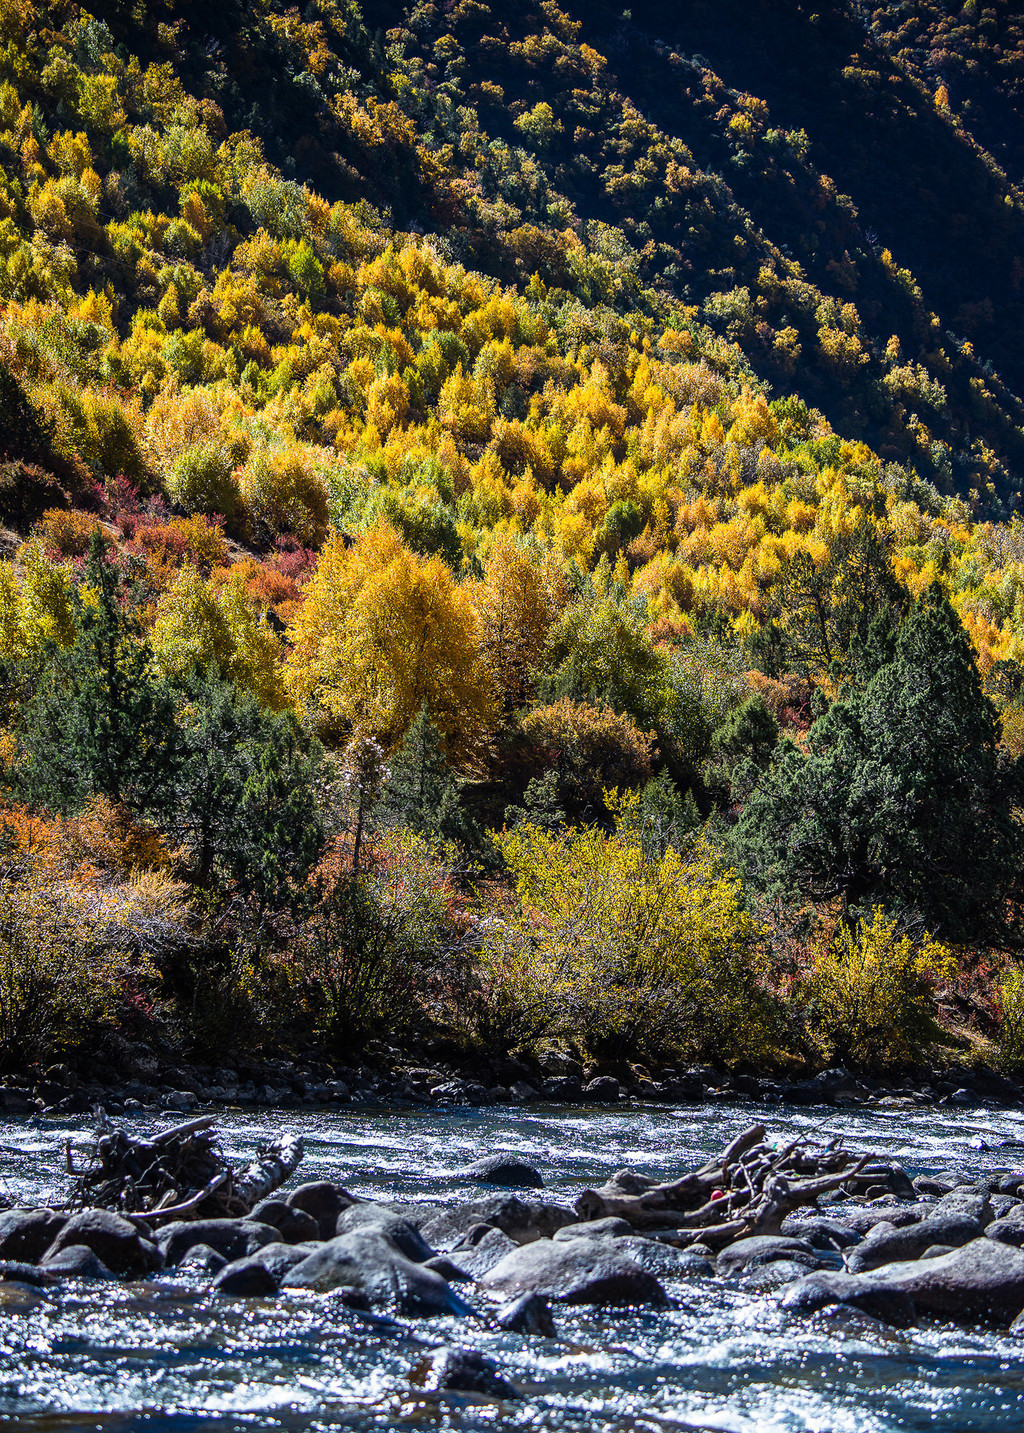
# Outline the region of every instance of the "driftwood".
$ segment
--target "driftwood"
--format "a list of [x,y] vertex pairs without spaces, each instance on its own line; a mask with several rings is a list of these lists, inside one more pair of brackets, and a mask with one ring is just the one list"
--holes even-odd
[[304,1156],[302,1137],[283,1135],[259,1149],[256,1159],[241,1171],[234,1168],[222,1153],[212,1119],[201,1118],[176,1126],[149,1139],[137,1138],[103,1118],[83,1159],[76,1164],[69,1141],[66,1150],[67,1169],[75,1180],[68,1208],[98,1207],[113,1210],[130,1219],[152,1225],[183,1218],[242,1217],[288,1179]]
[[751,1235],[779,1234],[783,1220],[800,1207],[813,1204],[822,1195],[843,1188],[853,1195],[891,1177],[892,1170],[870,1165],[870,1155],[857,1158],[842,1148],[839,1138],[822,1145],[803,1137],[779,1149],[767,1142],[765,1127],[756,1124],[737,1137],[719,1156],[677,1180],[659,1183],[622,1170],[600,1190],[585,1190],[574,1207],[582,1221],[613,1217],[626,1219],[636,1230],[674,1235],[672,1243],[704,1242],[714,1248]]

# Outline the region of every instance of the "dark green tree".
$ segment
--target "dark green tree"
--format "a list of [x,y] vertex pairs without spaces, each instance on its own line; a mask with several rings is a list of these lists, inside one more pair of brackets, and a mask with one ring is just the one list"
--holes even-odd
[[174,781],[173,806],[167,820],[168,831],[180,853],[182,875],[202,890],[238,890],[262,907],[289,905],[323,848],[324,838],[314,790],[320,753],[290,713],[274,714],[212,671],[191,680],[180,701],[181,753]]
[[1019,943],[1021,932],[1012,915],[1024,848],[1024,834],[1015,811],[1019,783],[1015,765],[1000,760],[998,717],[982,688],[967,635],[940,587],[935,583],[918,601],[897,635],[894,656],[864,685],[852,683],[810,730],[806,756],[791,742],[782,742],[767,774],[743,810],[735,832],[735,852],[749,879],[763,890],[784,898],[839,899],[850,918],[879,904],[905,926],[951,940],[988,940],[1011,946]]
[[427,837],[441,837],[454,842],[469,852],[480,850],[484,836],[463,807],[458,786],[444,753],[441,737],[424,702],[389,762],[387,779],[382,792],[379,815],[385,824],[400,825]]
[[96,532],[89,553],[84,582],[91,595],[81,603],[78,640],[67,649],[53,651],[32,698],[22,710],[19,735],[25,758],[16,771],[21,793],[31,801],[68,814],[80,810],[92,795],[101,794],[141,816],[159,818],[167,812],[180,753],[174,701],[170,687],[153,673],[150,650],[129,588]]

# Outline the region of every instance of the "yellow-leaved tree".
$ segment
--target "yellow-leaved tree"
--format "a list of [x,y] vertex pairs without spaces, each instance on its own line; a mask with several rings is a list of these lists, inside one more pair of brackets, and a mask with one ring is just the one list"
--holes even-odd
[[246,594],[239,578],[231,580],[218,594],[193,565],[185,563],[159,601],[150,639],[155,662],[163,675],[179,677],[205,670],[212,662],[222,675],[272,709],[279,710],[287,704],[278,640],[266,624],[255,603]]
[[491,929],[483,954],[494,1012],[513,1044],[548,1034],[601,1056],[637,1053],[770,1059],[778,1050],[779,1029],[775,1003],[761,981],[758,931],[745,907],[740,879],[700,837],[683,853],[670,847],[660,857],[647,855],[640,834],[639,796],[609,792],[605,799],[618,818],[613,834],[591,827],[555,833],[527,822],[495,838],[516,883],[519,907]]
[[538,664],[554,621],[570,600],[570,588],[558,559],[550,551],[541,559],[507,534],[496,539],[486,560],[483,580],[473,586],[471,593],[478,619],[481,645],[507,712],[526,701],[531,688],[531,669]]
[[491,676],[480,649],[476,615],[468,595],[440,557],[425,558],[407,549],[392,527],[384,525],[363,533],[349,549],[337,533],[326,541],[304,601],[290,630],[289,685],[294,696],[306,704],[322,732],[339,736],[352,727],[376,736],[387,747],[398,743],[425,702],[451,762],[470,765],[481,753],[494,712]]

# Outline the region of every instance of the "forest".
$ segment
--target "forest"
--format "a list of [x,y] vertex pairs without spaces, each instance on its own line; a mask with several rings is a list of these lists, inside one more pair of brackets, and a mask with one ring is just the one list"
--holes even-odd
[[1024,25],[1010,3],[900,3],[612,5],[244,0],[222,4],[0,3],[0,1073],[159,1045],[195,1056],[316,1050],[330,1059],[414,1047],[458,1058],[554,1049],[596,1063],[806,1073],[838,1065],[877,1074],[930,1066],[1024,1068],[1024,363],[1018,337],[1024,317]]

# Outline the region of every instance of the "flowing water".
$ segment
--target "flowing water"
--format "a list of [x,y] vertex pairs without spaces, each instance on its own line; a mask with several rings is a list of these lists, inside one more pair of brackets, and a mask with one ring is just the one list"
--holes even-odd
[[[775,1295],[713,1278],[667,1286],[677,1306],[665,1313],[556,1309],[557,1340],[527,1338],[452,1319],[369,1327],[328,1296],[290,1294],[271,1300],[231,1300],[209,1295],[198,1277],[170,1273],[133,1285],[70,1285],[54,1297],[0,1284],[0,1421],[34,1433],[82,1430],[224,1433],[228,1430],[546,1430],[654,1433],[682,1429],[827,1433],[992,1433],[1024,1430],[1024,1341],[1014,1335],[933,1325],[898,1331],[852,1313],[795,1322],[780,1312]],[[515,1151],[540,1167],[551,1197],[567,1201],[623,1165],[663,1178],[701,1161],[757,1118],[776,1133],[844,1134],[850,1147],[896,1157],[912,1173],[1024,1171],[1024,1112],[913,1110],[841,1111],[707,1105],[693,1107],[584,1110],[434,1109],[424,1111],[255,1114],[227,1111],[219,1118],[226,1152],[241,1159],[274,1129],[302,1132],[308,1153],[294,1182],[331,1177],[365,1198],[467,1197],[459,1169],[485,1152]],[[0,1123],[0,1181],[10,1199],[28,1204],[62,1197],[65,1140],[83,1140],[87,1123]],[[524,1395],[519,1403],[490,1404],[468,1396],[423,1393],[409,1379],[427,1351],[447,1343],[475,1347],[491,1355]],[[154,1123],[138,1118],[128,1126],[150,1132]]]

